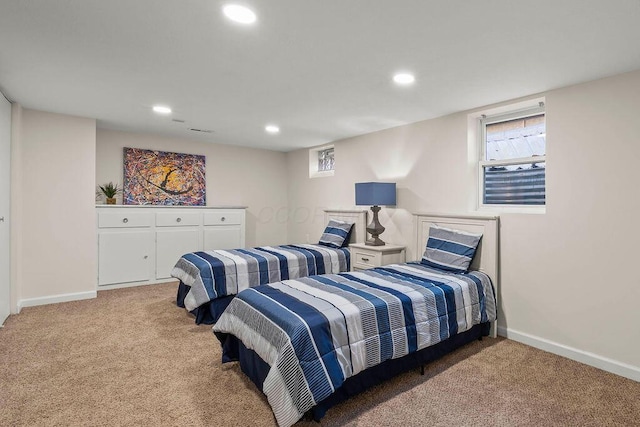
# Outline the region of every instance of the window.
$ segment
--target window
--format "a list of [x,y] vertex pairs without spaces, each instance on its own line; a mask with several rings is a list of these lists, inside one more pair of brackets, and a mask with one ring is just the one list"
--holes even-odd
[[490,117],[482,116],[480,120],[481,126],[480,189],[481,205],[526,206],[544,206],[546,199],[545,183],[546,177],[546,125],[544,105],[541,101],[539,107]]
[[334,170],[334,148],[332,147],[330,148],[324,149],[317,152],[318,154],[318,172]]
[[335,167],[334,147],[332,144],[309,149],[309,177],[313,178],[333,176]]

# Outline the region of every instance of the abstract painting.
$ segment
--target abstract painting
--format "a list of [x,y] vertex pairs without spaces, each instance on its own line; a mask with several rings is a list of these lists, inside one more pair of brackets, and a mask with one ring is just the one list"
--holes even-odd
[[205,156],[124,147],[124,168],[123,204],[128,205],[163,205],[206,206]]

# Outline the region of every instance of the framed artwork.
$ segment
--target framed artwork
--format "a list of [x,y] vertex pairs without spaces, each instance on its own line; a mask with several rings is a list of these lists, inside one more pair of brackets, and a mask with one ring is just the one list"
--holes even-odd
[[123,155],[124,172],[123,201],[124,205],[163,205],[206,206],[205,156],[179,153],[130,148],[125,147]]

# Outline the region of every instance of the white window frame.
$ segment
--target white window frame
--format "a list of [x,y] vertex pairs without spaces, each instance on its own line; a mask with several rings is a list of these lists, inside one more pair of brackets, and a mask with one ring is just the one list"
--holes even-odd
[[335,148],[333,144],[331,144],[322,146],[309,149],[309,178],[316,178],[334,176],[335,168],[331,170],[323,171],[319,171],[318,166],[318,161],[319,153],[328,149],[334,149],[334,160],[335,158]]
[[[512,165],[538,163],[545,163],[546,168],[546,151],[544,156],[534,156],[523,158],[517,158],[501,160],[486,160],[486,126],[492,124],[512,120],[534,116],[542,113],[545,114],[545,123],[547,116],[544,100],[537,100],[536,102],[525,107],[509,109],[501,108],[497,111],[491,111],[481,112],[478,117],[477,122],[479,127],[478,132],[478,136],[479,156],[477,181],[478,195],[478,210],[483,211],[496,211],[508,213],[546,213],[546,201],[544,205],[490,204],[484,204],[484,171],[486,167]],[[547,185],[545,181],[545,192]]]

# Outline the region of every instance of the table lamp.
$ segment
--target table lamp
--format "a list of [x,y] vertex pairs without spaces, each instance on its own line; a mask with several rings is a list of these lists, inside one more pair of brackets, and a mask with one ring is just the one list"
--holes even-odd
[[378,213],[381,209],[379,205],[390,205],[394,206],[396,203],[396,183],[371,182],[355,183],[355,199],[356,205],[363,205],[370,206],[373,213],[373,218],[371,222],[366,228],[367,232],[371,234],[371,239],[366,240],[365,244],[372,246],[381,246],[386,244],[378,237],[386,229],[379,222],[378,217]]

